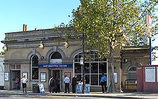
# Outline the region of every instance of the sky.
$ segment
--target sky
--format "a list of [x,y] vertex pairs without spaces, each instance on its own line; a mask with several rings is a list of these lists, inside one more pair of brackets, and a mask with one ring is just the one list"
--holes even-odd
[[[0,0],[0,41],[4,40],[5,36],[5,33],[11,32],[15,32],[22,31],[23,29],[23,24],[26,24],[28,28],[26,29],[30,30],[34,30],[35,28],[40,29],[47,29],[52,28],[59,25],[59,24],[63,22],[66,24],[72,19],[72,17],[68,17],[68,15],[72,16],[72,10],[77,8],[80,4],[80,0]],[[3,51],[2,48],[5,45],[0,42],[0,52]],[[157,46],[158,39],[152,44],[154,46]],[[158,52],[157,50],[156,56],[158,56]],[[157,9],[156,13],[158,11]],[[145,0],[141,0],[143,1]],[[158,35],[157,37],[158,38]],[[158,58],[157,59],[158,61]]]
[[[80,4],[80,0],[0,0],[0,41],[4,40],[5,36],[5,33],[21,31],[23,30],[23,24],[26,24],[27,26],[27,30],[34,30],[35,28],[40,29],[47,29],[52,28],[59,25],[63,22],[67,24],[72,18],[73,17],[68,17],[68,15],[72,16],[72,10],[77,8]],[[0,52],[3,51],[2,48],[5,45],[0,42]]]

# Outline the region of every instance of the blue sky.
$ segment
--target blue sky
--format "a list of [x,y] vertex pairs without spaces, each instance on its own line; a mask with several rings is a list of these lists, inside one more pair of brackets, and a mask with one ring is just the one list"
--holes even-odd
[[[23,29],[23,24],[27,24],[28,26],[28,30],[34,30],[35,28],[40,29],[44,29],[53,28],[54,26],[58,26],[61,22],[68,23],[70,19],[71,21],[71,17],[68,17],[68,15],[72,15],[72,10],[77,8],[80,4],[80,0],[0,0],[0,41],[4,40],[5,36],[4,33],[20,31],[24,30]],[[3,45],[4,44],[0,43],[0,52],[4,50],[2,50]]]
[[[40,29],[44,29],[53,28],[54,26],[58,26],[61,22],[68,23],[70,19],[71,21],[71,17],[68,17],[68,15],[72,15],[72,10],[77,8],[80,4],[80,0],[0,0],[0,40],[1,41],[4,40],[5,36],[4,33],[20,31],[24,30],[23,29],[23,24],[27,24],[28,26],[28,30],[34,30],[35,28]],[[3,44],[0,42],[0,52],[2,51]],[[143,1],[145,0],[141,0]]]

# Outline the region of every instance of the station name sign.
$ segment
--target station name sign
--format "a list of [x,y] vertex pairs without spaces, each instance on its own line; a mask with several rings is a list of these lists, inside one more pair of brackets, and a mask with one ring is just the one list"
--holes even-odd
[[38,65],[38,68],[72,68],[72,64],[40,64],[42,65]]

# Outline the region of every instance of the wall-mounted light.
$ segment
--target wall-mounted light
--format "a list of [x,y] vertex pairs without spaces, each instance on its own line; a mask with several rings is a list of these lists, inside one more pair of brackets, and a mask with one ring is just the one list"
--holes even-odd
[[42,40],[39,45],[39,48],[42,49],[44,48],[44,44],[43,46]]
[[126,59],[125,57],[124,62],[126,62],[127,64],[128,60],[127,57]]
[[67,48],[69,47],[69,44],[66,42],[64,42],[64,47]]
[[2,49],[5,51],[9,50],[8,49],[6,45],[4,45]]
[[125,43],[122,43],[122,46],[125,47]]

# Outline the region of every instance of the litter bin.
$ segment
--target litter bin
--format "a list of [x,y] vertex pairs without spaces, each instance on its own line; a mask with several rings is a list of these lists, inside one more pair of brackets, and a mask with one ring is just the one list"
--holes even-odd
[[32,87],[33,89],[33,93],[40,93],[39,89],[39,85],[37,84],[33,84]]

